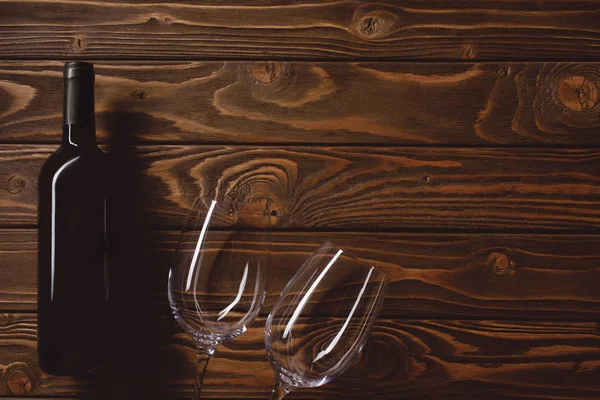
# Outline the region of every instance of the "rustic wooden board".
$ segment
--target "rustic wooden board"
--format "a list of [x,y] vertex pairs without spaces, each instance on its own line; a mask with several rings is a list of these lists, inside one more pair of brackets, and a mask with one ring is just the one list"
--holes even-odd
[[579,60],[600,59],[598,48],[600,29],[597,23],[600,13],[595,1],[556,1],[540,3],[506,1],[488,2],[477,0],[456,2],[448,0],[433,3],[419,0],[404,1],[400,4],[392,0],[373,2],[338,1],[318,2],[307,0],[290,3],[282,0],[253,2],[188,1],[184,4],[158,3],[154,0],[129,2],[49,1],[22,2],[2,0],[1,4],[0,33],[5,39],[0,42],[0,53],[3,58],[183,58],[254,58],[334,59],[363,58],[481,60],[498,59],[570,59]]
[[[320,388],[300,390],[292,394],[291,398],[335,399],[364,398],[396,399],[403,398],[469,398],[474,394],[493,399],[555,398],[560,399],[590,399],[600,397],[600,328],[596,322],[552,322],[436,320],[414,321],[379,319],[363,354],[343,377]],[[40,373],[36,358],[35,314],[1,314],[0,319],[0,358],[3,370],[0,393],[4,395],[71,396],[96,393],[109,394],[111,398],[127,398],[128,391],[144,398],[169,398],[190,394],[193,380],[195,354],[191,340],[165,319],[166,331],[161,342],[151,343],[141,338],[118,357],[118,366],[98,370],[94,379],[77,383],[71,379],[53,377]],[[210,398],[267,398],[274,378],[264,350],[264,319],[259,319],[246,333],[229,344],[220,347],[208,368],[203,396]],[[138,358],[143,354],[143,362]]]
[[[268,312],[275,299],[300,265],[320,244],[328,240],[333,241],[390,275],[391,283],[382,313],[388,316],[420,318],[465,318],[600,319],[600,253],[600,236],[497,234],[473,235],[445,234],[385,234],[296,232],[292,233],[279,233],[273,238],[269,287],[264,312]],[[168,271],[174,260],[177,232],[154,232],[148,235],[148,243],[126,241],[130,254],[117,266],[113,281],[120,281],[125,288],[125,303],[135,302],[153,304],[157,313],[166,312],[166,286]],[[32,230],[0,230],[0,275],[0,310],[36,310],[36,275],[36,232]],[[127,284],[135,280],[144,275],[144,285]],[[209,239],[208,248],[217,247],[222,243]],[[131,231],[126,234],[131,237],[145,236]]]
[[[173,141],[193,143],[302,143],[456,145],[541,145],[600,146],[600,93],[600,64],[590,63],[452,63],[366,63],[248,62],[124,62],[116,63],[98,62],[97,66],[96,101],[99,141],[115,141],[124,136],[131,141],[157,142]],[[62,123],[62,63],[49,61],[5,62],[0,62],[0,142],[18,142],[59,143]]]
[[[164,399],[191,398],[195,349],[170,318],[165,291],[167,272],[173,259],[178,227],[194,194],[228,193],[240,204],[255,207],[268,195],[267,211],[275,228],[270,289],[261,318],[246,334],[219,350],[209,366],[203,398],[267,398],[274,376],[264,354],[264,316],[294,271],[321,242],[333,240],[389,274],[392,283],[381,316],[364,354],[344,377],[324,387],[295,392],[291,399],[589,399],[600,398],[600,208],[598,164],[600,144],[600,6],[596,0],[512,1],[352,1],[213,0],[167,3],[162,0],[0,1],[0,228],[0,252],[0,398]],[[96,101],[99,140],[110,155],[117,206],[111,220],[118,229],[115,264],[119,274],[113,288],[117,337],[95,344],[113,355],[114,365],[100,368],[83,381],[44,375],[38,368],[36,349],[36,181],[40,166],[60,140],[63,59],[91,59],[97,66]],[[218,249],[220,240],[207,243]]]
[[[142,146],[136,149],[117,142],[110,151],[115,171],[109,172],[118,198],[125,199],[148,225],[179,227],[195,195],[227,194],[241,204],[252,204],[260,197],[269,196],[273,228],[384,229],[528,230],[541,229],[555,231],[567,230],[596,231],[600,221],[599,152],[595,150],[578,149],[426,148],[315,147],[167,146]],[[6,190],[0,191],[0,221],[3,226],[34,226],[36,221],[36,183],[38,172],[44,160],[57,147],[44,145],[1,145],[0,150],[0,182],[4,182]]]

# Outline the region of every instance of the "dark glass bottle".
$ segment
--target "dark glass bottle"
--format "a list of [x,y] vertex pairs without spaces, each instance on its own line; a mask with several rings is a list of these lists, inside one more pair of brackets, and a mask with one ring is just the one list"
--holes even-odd
[[40,366],[44,372],[60,375],[80,375],[100,364],[102,344],[106,341],[108,298],[107,245],[107,193],[105,156],[96,144],[94,104],[94,71],[92,63],[72,62],[64,64],[64,112],[62,145],[44,164],[39,175],[38,240],[38,348]]

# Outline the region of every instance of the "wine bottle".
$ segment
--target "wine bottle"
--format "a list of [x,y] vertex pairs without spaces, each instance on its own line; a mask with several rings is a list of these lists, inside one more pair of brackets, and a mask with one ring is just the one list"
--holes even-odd
[[43,166],[39,176],[38,241],[38,351],[40,366],[47,373],[59,375],[81,375],[99,365],[106,331],[108,307],[107,222],[107,204],[106,165],[104,154],[96,145],[94,102],[94,69],[92,64],[80,62],[69,62],[64,65],[64,105],[62,143],[59,149],[49,157]]

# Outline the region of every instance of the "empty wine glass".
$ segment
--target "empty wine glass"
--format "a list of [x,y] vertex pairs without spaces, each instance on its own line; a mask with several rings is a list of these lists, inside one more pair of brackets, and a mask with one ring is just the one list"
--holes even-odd
[[381,308],[388,282],[387,275],[371,266],[364,264],[345,250],[330,243],[325,243],[311,255],[288,283],[270,313],[265,327],[267,355],[275,372],[276,381],[271,400],[279,400],[292,390],[297,388],[321,386],[343,373],[362,349],[367,340],[370,329]]
[[268,200],[257,200],[239,205],[227,200],[220,201],[208,198],[199,197],[194,202],[180,236],[176,251],[176,260],[169,272],[168,294],[170,306],[177,322],[194,340],[198,350],[197,369],[193,399],[199,398],[206,366],[215,349],[220,343],[231,340],[245,332],[258,315],[265,296],[266,269],[269,259],[269,238],[267,229],[269,225]]

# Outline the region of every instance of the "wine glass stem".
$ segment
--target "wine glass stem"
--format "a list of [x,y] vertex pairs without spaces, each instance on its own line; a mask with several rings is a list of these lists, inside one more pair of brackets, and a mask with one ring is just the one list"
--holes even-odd
[[271,400],[280,400],[284,398],[289,392],[290,390],[279,382],[277,382],[274,387],[272,393]]
[[193,400],[199,400],[205,373],[208,363],[213,352],[199,347],[197,355],[197,368],[196,372],[195,385],[193,395]]

